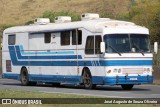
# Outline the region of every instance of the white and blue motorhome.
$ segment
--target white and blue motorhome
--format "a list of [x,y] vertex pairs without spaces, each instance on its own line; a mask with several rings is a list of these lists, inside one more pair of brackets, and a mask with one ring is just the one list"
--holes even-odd
[[153,56],[151,52],[150,47],[149,31],[147,28],[139,26],[135,24],[130,22],[114,20],[107,18],[99,18],[99,15],[97,14],[86,13],[81,16],[82,21],[71,22],[71,17],[65,16],[60,16],[55,19],[55,23],[50,23],[49,19],[45,18],[37,18],[34,24],[25,26],[21,26],[13,27],[6,29],[3,34],[2,62],[3,68],[3,78],[13,79],[20,80],[23,85],[36,85],[37,82],[41,82],[57,84],[63,83],[82,84],[87,88],[92,88],[98,85],[121,85],[123,89],[129,90],[135,85],[146,84],[150,84],[153,82],[152,69],[152,58]]

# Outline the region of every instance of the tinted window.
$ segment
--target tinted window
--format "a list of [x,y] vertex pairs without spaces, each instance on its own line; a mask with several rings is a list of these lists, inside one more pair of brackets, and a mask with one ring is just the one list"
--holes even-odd
[[[76,38],[76,30],[73,30],[72,33],[72,45],[76,45],[78,42],[78,45],[82,44],[82,31],[81,30],[77,30],[77,35],[78,33],[77,37],[79,38]],[[76,41],[77,39],[77,43]]]
[[100,44],[102,41],[102,39],[100,35],[96,36],[95,37],[95,54],[100,54]]
[[51,41],[51,33],[45,33],[44,38],[44,42],[46,43],[50,43]]
[[61,32],[61,45],[70,45],[70,31],[63,31],[65,32]]
[[150,49],[149,35],[143,34],[108,34],[104,36],[104,40],[106,45],[106,52],[109,53],[134,53],[132,52],[136,53],[135,52],[139,53],[140,51],[140,53],[147,52],[151,52]]
[[94,36],[88,36],[87,38],[85,52],[87,54],[94,54]]
[[8,45],[15,45],[16,36],[14,35],[8,35]]

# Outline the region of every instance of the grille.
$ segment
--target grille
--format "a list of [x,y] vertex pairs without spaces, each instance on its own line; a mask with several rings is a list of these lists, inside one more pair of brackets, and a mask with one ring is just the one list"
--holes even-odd
[[123,68],[123,74],[143,74],[144,69],[142,68]]

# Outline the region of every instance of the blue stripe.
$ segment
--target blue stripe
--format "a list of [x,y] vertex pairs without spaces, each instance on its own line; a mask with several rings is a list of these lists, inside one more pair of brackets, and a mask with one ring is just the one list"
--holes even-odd
[[[151,66],[152,64],[152,60],[96,60],[90,61],[92,60],[84,61],[78,61],[78,63],[75,59],[75,61],[65,60],[67,61],[31,61],[28,59],[41,59],[34,56],[33,56],[29,58],[29,56],[22,56],[18,55],[21,54],[17,52],[17,53],[16,55],[15,48],[14,46],[9,46],[9,52],[11,57],[12,63],[13,65],[18,66],[78,66],[76,65],[81,66],[93,66],[92,63],[92,62],[96,63],[96,66]],[[18,61],[17,56],[18,58],[27,59],[24,61]],[[50,57],[51,56],[44,56],[40,58],[45,59],[46,59]],[[68,56],[63,56],[63,59],[68,59]],[[57,59],[61,57],[51,57]],[[75,57],[73,56],[69,56],[72,57],[74,59]],[[81,56],[78,57],[81,58]]]
[[[104,84],[116,85],[115,84],[117,85],[126,84],[152,84],[153,82],[153,76],[149,76],[145,75],[147,76],[116,76],[108,77],[104,78]],[[137,78],[137,80],[129,80],[132,78]]]
[[36,55],[49,54],[57,54],[55,55],[60,54],[66,54],[64,55],[69,54],[74,54],[74,51],[55,51],[41,52],[24,52],[23,46],[21,44],[20,46],[16,46],[16,49],[20,50],[21,54],[24,55],[28,55],[32,54]]
[[[130,84],[152,84],[153,82],[153,76],[126,76],[128,77],[122,76],[114,76],[110,77],[104,76],[92,76],[92,83],[95,84],[100,84],[105,85],[103,84],[109,85],[113,85]],[[59,75],[41,75],[33,74],[29,74],[29,81],[44,82],[52,82],[69,83],[74,83],[72,84],[82,83],[81,76],[75,76]],[[3,79],[4,78],[20,80],[20,74],[13,74],[5,73],[3,74],[2,75]],[[130,78],[137,78],[137,80],[130,80]]]
[[[19,46],[15,46],[18,59],[78,59],[76,58],[81,59],[82,59],[81,55],[76,56],[78,55],[70,55],[64,56],[60,55],[54,56],[23,56],[21,55]],[[14,50],[13,49],[13,51],[14,51]],[[64,52],[63,51],[63,53],[64,53]]]
[[81,76],[73,76],[59,75],[41,75],[33,74],[29,74],[29,80],[31,81],[46,82],[53,82],[68,83],[80,83],[81,79]]
[[103,64],[101,65],[112,66],[127,66],[125,65],[130,66],[141,66],[145,65],[149,66],[152,65],[152,60],[109,60],[107,61],[103,61]]

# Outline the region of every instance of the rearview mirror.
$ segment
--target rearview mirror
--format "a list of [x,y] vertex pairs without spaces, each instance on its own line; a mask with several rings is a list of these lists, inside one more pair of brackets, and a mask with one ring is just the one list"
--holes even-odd
[[158,52],[158,42],[154,42],[154,53],[157,54]]
[[100,45],[100,49],[101,53],[105,53],[105,42],[101,42]]

